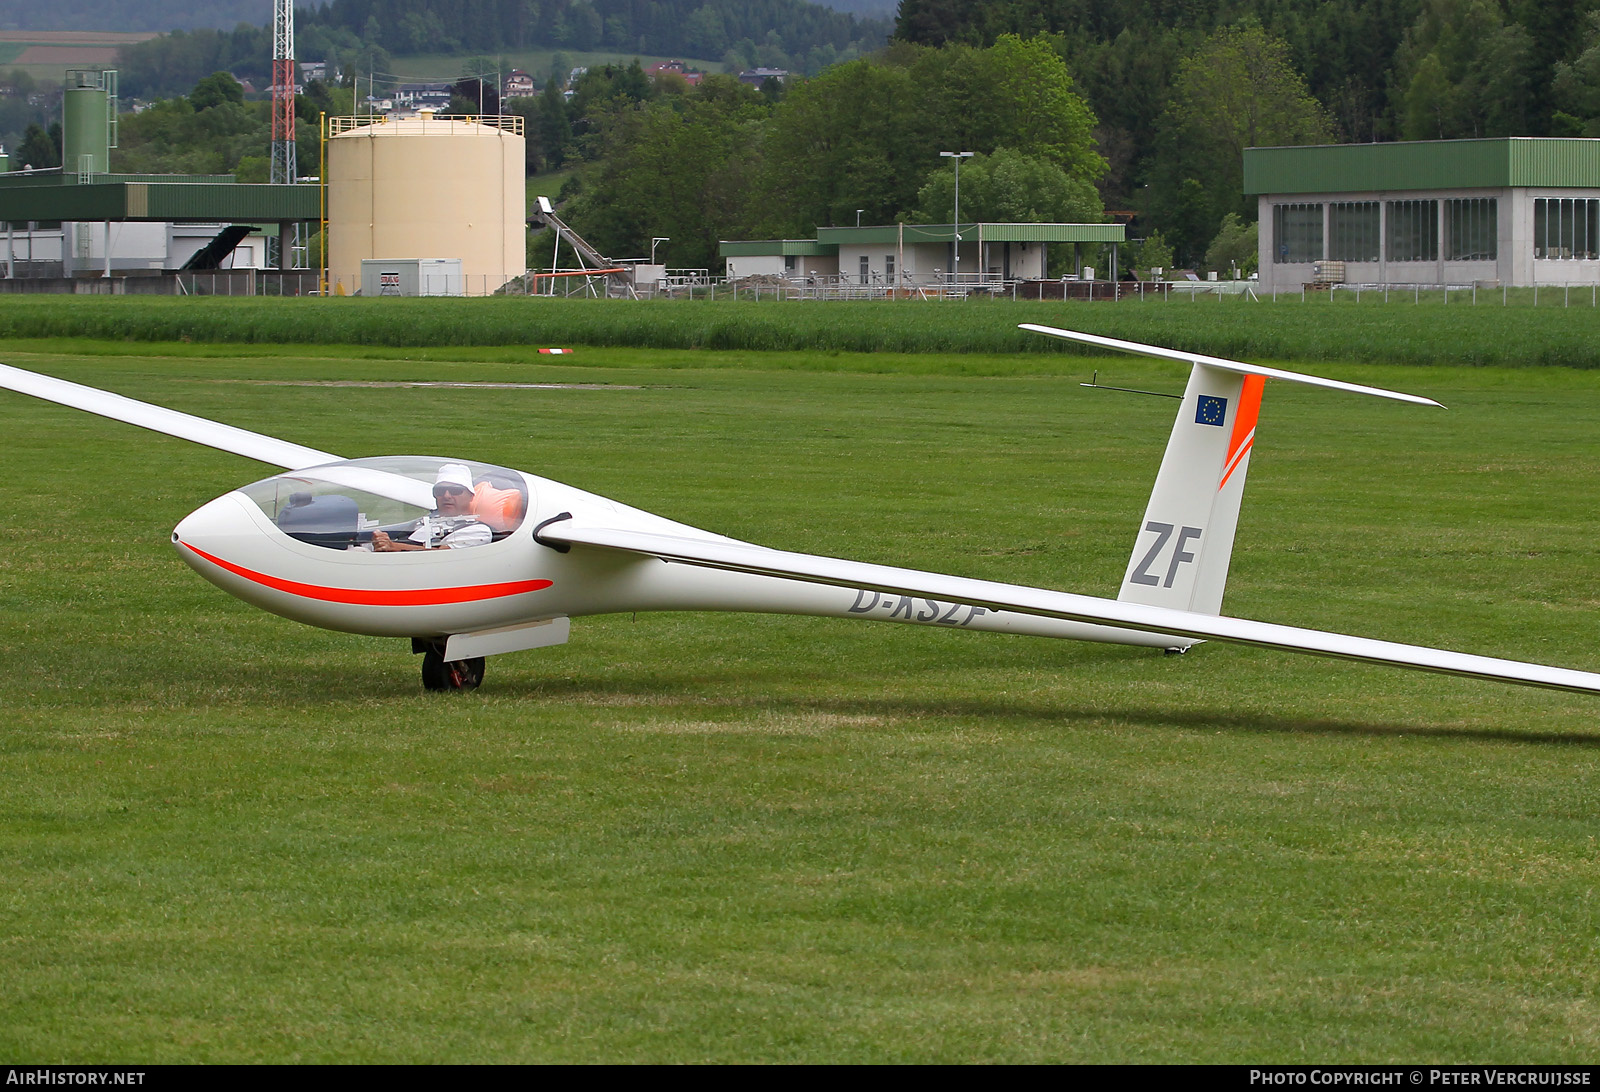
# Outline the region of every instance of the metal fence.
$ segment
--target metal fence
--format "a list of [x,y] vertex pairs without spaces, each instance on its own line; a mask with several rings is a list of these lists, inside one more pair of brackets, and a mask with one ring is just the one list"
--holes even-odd
[[[1109,303],[1155,301],[1202,305],[1230,300],[1252,303],[1303,306],[1392,304],[1470,306],[1600,308],[1600,283],[1514,287],[1498,283],[1456,284],[1332,284],[1269,290],[1252,281],[1161,281],[1009,280],[993,275],[928,278],[896,285],[845,276],[820,276],[797,279],[752,277],[730,282],[716,280],[705,270],[675,270],[653,285],[632,286],[625,275],[588,274],[551,280],[531,274],[506,281],[498,275],[466,275],[446,285],[429,285],[426,294],[461,296],[556,296],[566,298],[650,298],[711,301],[792,302],[847,300],[999,300]],[[109,277],[0,277],[0,294],[161,295],[242,297],[359,296],[336,282],[325,285],[318,270],[285,271],[244,269]]]

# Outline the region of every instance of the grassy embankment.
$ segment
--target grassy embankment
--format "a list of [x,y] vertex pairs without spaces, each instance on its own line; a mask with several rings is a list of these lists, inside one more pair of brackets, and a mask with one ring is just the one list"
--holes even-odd
[[[1583,1061],[1600,1049],[1594,805],[1600,774],[1594,699],[1210,645],[1177,659],[1117,648],[806,619],[697,615],[578,620],[570,646],[496,659],[475,695],[423,696],[404,643],[314,631],[252,610],[192,575],[171,553],[166,532],[192,506],[266,470],[230,456],[1,393],[0,555],[0,861],[0,1055],[31,1061],[802,1060]],[[1171,403],[1078,388],[1094,366],[1135,387],[1176,388],[1174,366],[1037,353],[877,356],[597,348],[555,361],[522,348],[417,350],[376,345],[397,309],[286,304],[281,313],[324,315],[357,348],[5,342],[0,359],[353,455],[399,450],[454,452],[522,467],[726,533],[780,546],[1094,592],[1115,588],[1170,420]],[[1230,613],[1596,669],[1593,500],[1600,469],[1600,375],[1570,370],[1344,365],[1337,373],[1441,397],[1448,413],[1274,385],[1268,393],[1230,588]],[[550,308],[493,302],[419,307],[405,335],[506,330],[546,315],[660,320],[670,336],[773,336],[754,310]],[[129,308],[63,307],[100,335],[135,314],[260,342],[270,305]],[[778,317],[840,342],[863,336],[828,323],[870,313],[889,339],[908,336],[893,313],[792,307]],[[957,318],[995,339],[1019,311],[975,306],[923,310],[937,341]],[[609,383],[607,389],[522,390],[321,385],[394,381]],[[1535,354],[1568,350],[1574,316],[1544,315]],[[1119,309],[1102,322],[1181,322]],[[1396,356],[1428,344],[1421,331],[1396,336]],[[1274,336],[1315,342],[1290,316]],[[0,323],[43,314],[5,301]]]

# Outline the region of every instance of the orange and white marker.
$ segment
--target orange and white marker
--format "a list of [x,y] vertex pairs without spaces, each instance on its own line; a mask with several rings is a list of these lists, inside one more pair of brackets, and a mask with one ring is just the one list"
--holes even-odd
[[538,350],[541,354],[554,355],[570,355],[573,350],[560,348],[542,348]]

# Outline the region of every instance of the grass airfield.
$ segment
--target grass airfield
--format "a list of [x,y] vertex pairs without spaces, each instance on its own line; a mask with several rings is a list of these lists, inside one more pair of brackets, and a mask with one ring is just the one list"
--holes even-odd
[[[255,611],[194,576],[167,544],[172,525],[206,499],[271,472],[258,463],[0,392],[6,473],[0,476],[0,870],[0,1054],[19,1061],[1500,1061],[1590,1061],[1600,1045],[1596,699],[1210,644],[1177,658],[1124,648],[828,620],[675,614],[576,620],[569,646],[493,659],[477,694],[425,695],[405,642],[326,633]],[[1014,357],[850,356],[588,349],[567,360],[501,351],[424,362],[404,349],[8,341],[0,359],[343,454],[452,453],[518,467],[763,545],[1113,595],[1164,446],[1174,402],[1081,389],[1080,380],[1179,392],[1183,369],[1137,360],[1041,356],[1024,375]],[[1439,397],[1447,412],[1269,384],[1234,558],[1228,613],[1598,671],[1593,514],[1600,475],[1600,372],[1327,365],[1307,370]],[[352,386],[393,381],[610,384],[605,390]]]

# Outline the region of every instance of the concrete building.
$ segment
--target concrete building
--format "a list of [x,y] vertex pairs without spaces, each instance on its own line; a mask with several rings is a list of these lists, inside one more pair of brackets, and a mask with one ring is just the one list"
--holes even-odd
[[[228,248],[219,261],[220,268],[265,268],[267,234],[277,234],[284,243],[291,239],[294,223],[314,223],[319,217],[319,188],[312,186],[237,184],[231,176],[182,176],[95,174],[83,182],[78,175],[49,170],[0,174],[0,266],[8,277],[108,277],[180,268],[200,249],[227,234]],[[286,245],[281,252],[285,263],[295,257]]]
[[1349,283],[1516,286],[1600,283],[1600,139],[1510,138],[1246,149],[1244,156],[1244,189],[1258,198],[1260,287],[1276,291],[1295,290],[1317,279],[1314,262],[1343,261],[1343,280]]
[[[1099,273],[1114,278],[1115,252],[1126,236],[1123,224],[963,223],[959,227],[959,266],[957,270],[956,225],[885,225],[818,228],[816,240],[722,241],[719,253],[726,261],[729,281],[757,275],[784,276],[789,278],[834,277],[859,286],[915,287],[947,280],[953,272],[965,280],[1039,280],[1051,277],[1046,247],[1053,243],[1111,246],[1113,268]],[[1057,274],[1079,275],[1080,263],[1076,260]]]
[[814,239],[787,239],[783,240],[722,241],[718,252],[725,260],[726,276],[729,281],[756,276],[787,278],[793,280],[821,277],[835,277],[839,271],[838,247],[821,243]]

